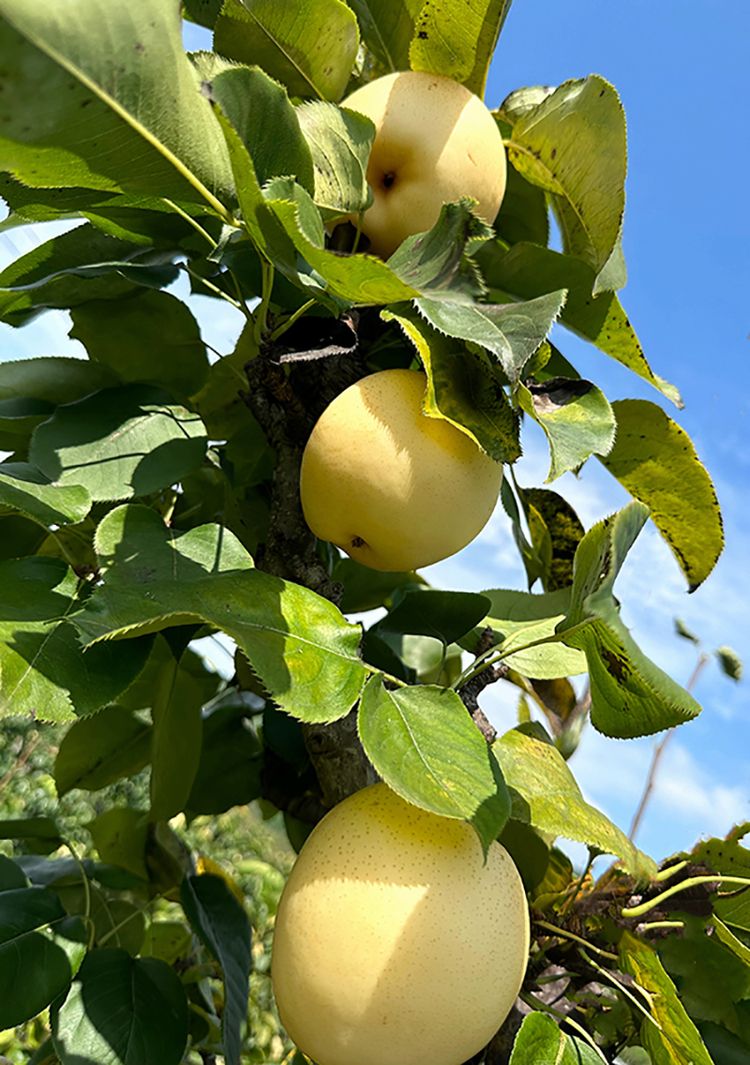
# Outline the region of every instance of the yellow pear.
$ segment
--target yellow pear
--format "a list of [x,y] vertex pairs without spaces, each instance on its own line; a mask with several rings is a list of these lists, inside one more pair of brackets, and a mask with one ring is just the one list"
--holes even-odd
[[374,569],[390,571],[410,570],[433,563],[459,551],[481,531],[495,507],[502,478],[502,466],[485,454],[472,439],[445,420],[428,417],[421,409],[427,378],[419,371],[395,369],[374,373],[346,389],[333,400],[317,421],[304,451],[301,469],[301,500],[306,521],[318,538],[337,544],[355,560]]
[[373,203],[363,217],[362,230],[369,239],[372,253],[388,258],[406,237],[430,229],[437,220],[443,204],[468,196],[477,200],[477,213],[488,223],[494,222],[506,188],[506,156],[498,126],[484,103],[464,86],[446,77],[422,72],[409,71],[386,75],[363,86],[342,102],[342,106],[371,118],[377,130],[366,175],[373,194]]
[[459,1065],[481,1049],[500,1027],[518,995],[526,968],[529,948],[529,916],[521,878],[506,849],[493,841],[485,864],[477,836],[465,822],[447,820],[410,805],[381,783],[360,791],[334,808],[317,826],[304,845],[282,895],[276,922],[272,959],[273,986],[282,1023],[302,1051],[320,1065]]

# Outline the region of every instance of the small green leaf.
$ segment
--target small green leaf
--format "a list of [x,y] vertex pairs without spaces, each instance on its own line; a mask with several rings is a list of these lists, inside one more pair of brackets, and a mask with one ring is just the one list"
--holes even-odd
[[[310,149],[301,128],[298,111],[290,102],[286,89],[260,68],[239,67],[222,61],[212,53],[201,53],[192,57],[202,81],[210,83],[211,99],[218,104],[239,135],[252,160],[259,183],[263,185],[274,177],[293,175],[297,182],[312,194],[314,187],[313,161]],[[257,121],[260,114],[264,120]]]
[[709,475],[697,456],[693,445],[686,432],[656,405],[645,400],[620,400],[612,404],[617,423],[617,439],[611,452],[600,461],[631,495],[649,507],[652,519],[674,554],[693,591],[705,580],[712,570],[723,548],[724,538],[718,499]]
[[564,303],[565,291],[559,290],[525,302],[502,305],[494,303],[454,303],[433,298],[418,298],[416,305],[421,314],[438,330],[448,335],[483,347],[496,359],[510,382],[517,383],[528,361],[546,338]]
[[21,887],[0,892],[0,1030],[12,1028],[34,1017],[65,991],[71,980],[72,973],[67,954],[42,930],[61,925],[66,916],[59,899],[53,891],[35,887]]
[[158,675],[153,693],[152,708],[153,728],[151,750],[151,815],[154,820],[168,820],[185,808],[197,773],[201,755],[203,693],[186,670],[181,667],[180,656],[170,654]]
[[121,949],[101,949],[88,955],[65,1001],[56,1005],[51,1014],[53,1045],[62,1065],[83,1065],[89,1061],[109,1065],[179,1065],[186,1047],[188,1035],[188,1004],[185,991],[177,975],[166,963],[154,958],[133,958]]
[[620,965],[651,997],[651,1014],[656,1024],[647,1018],[643,1020],[641,1030],[642,1043],[652,1058],[655,1065],[679,1065],[683,1062],[689,1062],[693,1065],[714,1065],[696,1027],[681,1002],[674,984],[665,971],[655,951],[648,944],[626,931],[620,941]]
[[395,593],[400,589],[406,589],[411,586],[422,587],[426,582],[414,572],[400,572],[378,571],[362,565],[349,558],[342,558],[336,563],[332,575],[334,581],[343,585],[343,596],[340,607],[345,613],[366,611],[390,604]]
[[69,335],[83,344],[91,360],[111,368],[124,383],[137,382],[156,385],[181,398],[191,396],[199,390],[206,380],[209,364],[197,322],[185,304],[170,293],[151,290],[138,290],[129,298],[113,301],[90,301],[71,310],[73,325]]
[[429,686],[407,687],[390,691],[385,689],[379,677],[373,677],[365,687],[360,706],[358,724],[360,736],[366,753],[382,779],[406,800],[431,812],[472,823],[485,851],[507,821],[510,806],[507,791],[496,761],[457,694],[453,690]]
[[[544,589],[549,592],[572,585],[575,552],[585,532],[583,525],[571,505],[555,491],[549,489],[523,488],[516,484],[516,490],[523,509],[535,549],[546,563],[540,575]],[[533,574],[529,571],[529,579]]]
[[626,165],[626,133],[624,112],[616,90],[597,74],[587,78],[568,81],[513,121],[512,132],[506,144],[510,160],[525,178],[551,195],[562,233],[564,253],[583,259],[596,274],[592,293],[623,287],[625,282],[624,269],[615,271],[611,262],[621,255],[619,242],[624,212]]
[[0,609],[0,669],[2,676],[0,695],[0,715],[30,715],[42,720],[70,721],[75,714],[87,714],[114,700],[133,680],[144,666],[151,642],[139,640],[126,648],[98,648],[95,653],[82,653],[78,635],[69,618],[76,606],[77,579],[65,564],[57,559],[37,556],[0,563],[0,583],[3,593]]
[[678,406],[683,406],[679,393],[675,387],[652,371],[635,332],[616,294],[605,292],[595,297],[592,292],[595,276],[593,269],[581,260],[523,241],[508,250],[499,242],[491,242],[477,253],[478,262],[490,290],[490,299],[505,303],[508,299],[526,300],[564,287],[567,291],[567,299],[560,313],[560,322],[578,335],[592,342],[601,350],[647,381]]
[[540,1012],[533,1012],[525,1017],[514,1043],[509,1065],[601,1065],[602,1058],[596,1053],[590,1045],[563,1032],[551,1016]]
[[29,849],[38,854],[47,854],[56,850],[63,842],[57,824],[49,817],[30,817],[25,818],[6,820],[0,820],[0,839],[23,840]]
[[484,93],[490,64],[501,30],[513,0],[482,0],[478,3],[465,1],[460,3],[442,4],[423,4],[415,21],[414,34],[409,51],[410,66],[416,70],[424,70],[446,76],[463,83],[473,92],[481,97]]
[[206,450],[206,429],[197,415],[173,403],[161,392],[148,386],[131,385],[100,392],[58,409],[53,416],[34,431],[29,458],[52,480],[61,485],[79,484],[84,486],[95,500],[116,500],[148,494],[176,483],[201,464]]
[[274,0],[225,0],[214,29],[214,49],[221,54],[248,64],[256,64],[284,84],[292,95],[338,101],[346,89],[359,45],[357,21],[353,13],[342,0],[289,0],[281,5]]
[[245,911],[222,878],[211,875],[187,876],[181,886],[180,896],[185,913],[193,929],[221,967],[225,989],[224,1010],[222,1024],[224,1059],[228,1065],[240,1065],[241,1028],[246,1019],[251,961],[251,930]]
[[[735,839],[712,839],[698,843],[690,856],[698,865],[705,865],[708,869],[725,875],[750,878],[750,850]],[[714,911],[723,922],[744,932],[750,932],[750,892],[743,890],[724,898],[715,899],[713,903]]]
[[591,688],[591,721],[604,734],[619,738],[647,735],[682,723],[696,716],[702,709],[691,695],[645,656],[635,643],[619,616],[619,608],[613,594],[613,585],[627,554],[648,516],[648,509],[636,501],[588,531],[576,551],[570,613],[556,630],[567,645],[585,651]]
[[1,463],[0,468],[0,509],[7,508],[18,512],[45,527],[81,522],[89,512],[91,505],[91,497],[85,488],[75,485],[65,486],[53,485],[34,467],[27,463]]
[[425,413],[432,417],[442,418],[471,437],[483,450],[498,462],[513,462],[520,456],[519,421],[505,393],[498,369],[487,354],[468,350],[464,344],[440,333],[410,311],[397,314],[387,309],[381,315],[385,321],[396,321],[415,346],[427,376],[427,387],[424,403]]
[[556,628],[565,617],[570,603],[570,590],[567,588],[544,594],[536,594],[513,590],[488,589],[482,593],[491,603],[486,617],[479,623],[477,633],[488,627],[492,629],[505,662],[510,668],[528,678],[551,679],[583,673],[586,668],[585,658],[579,651],[554,642],[514,653],[513,649],[554,635]]
[[141,811],[127,807],[116,807],[106,810],[88,823],[87,827],[102,861],[127,871],[142,880],[148,880],[148,875],[145,862],[145,852],[148,828],[148,817]]
[[507,168],[507,180],[506,189],[498,216],[495,222],[495,229],[499,239],[509,245],[525,241],[546,247],[549,239],[549,221],[546,197],[544,191],[529,183],[510,163]]
[[[139,0],[138,5],[113,4],[108,0],[73,0],[62,9],[57,5],[30,5],[24,0],[1,0],[0,14],[5,20],[0,57],[2,62],[0,120],[3,167],[27,185],[113,189],[125,188],[157,196],[220,207],[216,196],[232,193],[231,173],[221,134],[205,100],[198,91],[197,80],[182,44],[180,20],[176,8],[159,0]],[[169,87],[169,103],[165,107],[165,86]]]
[[604,456],[609,454],[614,444],[616,424],[612,408],[603,392],[589,381],[554,378],[540,384],[519,385],[518,396],[521,408],[539,424],[547,437],[550,449],[550,467],[546,481],[551,482],[566,472],[576,470],[593,454]]
[[73,724],[60,743],[54,766],[54,774],[58,795],[61,797],[75,788],[91,791],[96,791],[124,777],[133,776],[146,766],[149,760],[151,728],[131,712],[118,706],[111,706],[90,717]]
[[88,642],[161,630],[172,625],[203,621],[222,630],[236,640],[272,697],[288,712],[307,721],[330,721],[347,714],[358,697],[366,675],[357,651],[361,630],[346,621],[334,605],[307,589],[252,568],[252,560],[233,534],[217,525],[207,525],[179,534],[167,529],[155,511],[139,506],[124,506],[111,511],[98,527],[96,545],[102,562],[103,582],[75,620]]
[[[262,748],[255,734],[248,725],[246,707],[230,706],[217,707],[204,720],[200,760],[187,803],[187,808],[191,814],[218,814],[237,806],[245,806],[261,795]],[[292,726],[298,724],[285,715],[279,715]]]
[[0,447],[12,451],[24,447],[34,428],[52,414],[56,406],[72,402],[98,390],[117,383],[117,377],[108,369],[80,359],[48,357],[37,357],[32,359],[14,360],[0,363]]
[[368,206],[371,196],[366,177],[368,159],[374,138],[374,124],[366,117],[323,101],[309,101],[297,107],[297,115],[301,129],[311,152],[314,169],[314,201],[320,208],[335,214],[358,214]]
[[743,664],[741,659],[737,653],[731,647],[725,646],[721,646],[715,650],[715,654],[723,672],[731,679],[738,681],[742,678],[743,672]]
[[22,869],[13,861],[4,855],[0,855],[0,892],[9,890],[22,889],[29,886],[27,879]]
[[544,835],[559,836],[595,847],[607,854],[613,854],[620,858],[624,869],[637,879],[646,880],[656,873],[655,863],[628,840],[624,833],[600,811],[586,802],[570,769],[560,753],[554,746],[515,729],[507,732],[494,742],[493,749],[500,764],[512,798],[512,817],[516,820],[531,825]]
[[443,204],[436,222],[428,231],[407,237],[388,260],[388,265],[404,282],[425,295],[432,295],[435,299],[463,303],[484,292],[483,285],[477,278],[475,266],[467,257],[493,235],[492,229],[474,213],[475,203],[469,199],[462,199],[455,203]]
[[400,633],[407,633],[432,637],[446,645],[454,642],[463,636],[485,616],[491,603],[483,594],[445,591],[434,589],[406,590],[399,598],[396,604],[377,624],[377,629]]
[[674,622],[675,628],[675,632],[680,636],[697,646],[700,645],[700,638],[689,629],[683,620],[679,618],[675,618]]
[[[22,325],[47,308],[69,308],[92,299],[116,299],[137,290],[138,286],[124,271],[138,269],[144,250],[127,241],[118,240],[101,233],[91,225],[84,225],[55,237],[17,259],[0,273],[0,320],[15,326]],[[166,285],[177,276],[176,268],[166,264],[162,269],[161,281]],[[150,255],[145,270],[150,272],[157,264]]]
[[408,0],[395,4],[390,0],[349,0],[349,5],[356,14],[362,38],[372,56],[376,75],[409,69],[409,49],[414,33],[415,20],[422,7],[423,0]]

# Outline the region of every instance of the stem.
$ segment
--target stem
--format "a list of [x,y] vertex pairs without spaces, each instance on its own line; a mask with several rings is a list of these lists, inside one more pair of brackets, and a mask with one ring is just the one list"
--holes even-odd
[[707,884],[734,884],[745,887],[750,887],[750,878],[727,876],[720,874],[714,875],[701,875],[688,878],[672,886],[653,898],[637,906],[623,908],[620,915],[625,918],[636,918],[646,914],[656,907],[662,902],[676,894],[695,886]]
[[353,243],[352,249],[350,254],[356,254],[361,238],[361,228],[363,216],[363,212],[361,212],[357,215],[356,232],[355,239]]
[[[605,968],[589,957],[584,949],[579,949],[579,953],[583,960],[602,976],[610,982],[623,994],[629,999],[636,1008],[656,1026],[658,1030],[662,1032],[662,1027],[649,1011],[625,985],[615,975],[612,971]],[[647,991],[635,982],[634,986],[640,990],[651,1007],[651,997]]]
[[136,917],[141,916],[144,911],[139,909],[137,909],[111,928],[111,929],[100,938],[98,942],[98,947],[102,947],[107,941],[115,935],[127,924]]
[[592,866],[596,856],[590,849],[589,854],[588,861],[580,876],[573,886],[571,891],[560,912],[561,918],[565,914],[579,893],[584,881]]
[[167,198],[162,198],[164,203],[177,213],[186,221],[202,236],[207,240],[213,250],[217,247],[217,243],[205,229],[193,218],[173,201]]
[[261,257],[262,285],[261,301],[256,310],[255,323],[255,339],[259,346],[264,339],[268,326],[268,312],[274,280],[275,270],[273,264]]
[[655,882],[663,882],[675,875],[688,866],[689,862],[688,860],[683,860],[658,872],[654,878]]
[[363,662],[364,668],[372,674],[381,676],[388,681],[399,687],[405,687],[409,686],[406,682],[384,671],[365,662]]
[[84,910],[83,919],[89,930],[87,948],[89,951],[93,949],[95,934],[95,928],[90,916],[91,912],[91,896],[89,879],[82,862],[72,844],[68,840],[63,840],[64,845],[69,851],[79,869],[82,881],[84,896]]
[[[633,841],[642,821],[647,806],[651,797],[660,763],[667,745],[675,732],[675,728],[671,728],[663,737],[655,748],[642,796],[632,821],[629,833],[629,839]],[[705,653],[701,653],[686,686],[688,692],[692,691],[702,671],[711,658]]]
[[317,301],[314,298],[309,300],[287,317],[279,326],[279,327],[270,334],[269,341],[274,342],[296,323],[296,321],[315,305]]
[[684,929],[685,925],[683,921],[675,920],[663,920],[643,923],[637,927],[641,933],[656,929]]
[[234,299],[221,289],[207,279],[202,277],[191,270],[187,264],[184,263],[180,265],[187,273],[201,284],[232,305],[236,309],[241,311],[247,315],[249,313],[243,304]]
[[568,939],[603,957],[616,961],[619,961],[618,955],[599,948],[573,933],[567,930],[559,928],[543,920],[535,920],[534,924],[545,929],[562,938]]

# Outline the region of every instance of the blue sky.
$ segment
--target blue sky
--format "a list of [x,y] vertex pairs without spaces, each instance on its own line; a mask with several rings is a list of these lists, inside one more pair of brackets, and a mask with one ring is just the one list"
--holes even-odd
[[[643,531],[617,586],[624,618],[643,648],[678,680],[685,682],[695,663],[695,648],[673,634],[673,618],[680,615],[704,640],[706,650],[729,643],[750,663],[748,600],[750,453],[747,448],[750,256],[750,224],[745,191],[750,164],[746,119],[746,50],[750,21],[746,0],[722,0],[722,4],[680,0],[634,0],[621,6],[592,0],[515,0],[493,63],[486,99],[491,107],[521,85],[550,84],[597,72],[617,86],[627,112],[629,135],[628,201],[624,237],[630,280],[622,298],[655,370],[681,388],[687,409],[677,414],[657,393],[591,347],[561,331],[557,341],[581,373],[597,382],[611,399],[635,395],[662,403],[690,434],[714,478],[724,512],[728,548],[711,578],[691,597],[669,551],[650,525]],[[657,858],[690,844],[701,834],[725,833],[734,821],[750,819],[750,699],[747,681],[736,686],[710,664],[695,690],[705,712],[671,740],[639,843]],[[641,793],[654,740],[623,742],[604,739],[589,728],[571,764],[588,796],[626,829]],[[502,512],[469,549],[426,572],[433,583],[449,588],[523,587],[523,573]],[[0,325],[0,358],[83,352],[67,338],[68,316],[52,311],[21,331]],[[587,525],[624,504],[626,495],[594,460],[577,479],[568,474],[553,485],[574,504]],[[211,300],[191,300],[207,341],[227,353],[241,325],[238,314]],[[521,483],[542,484],[548,464],[542,435],[530,427],[518,473]],[[41,226],[0,236],[0,267],[48,235]],[[513,725],[515,696],[510,687],[497,686],[486,694],[486,705],[500,728]],[[205,38],[191,27],[188,38],[191,47],[205,46]]]

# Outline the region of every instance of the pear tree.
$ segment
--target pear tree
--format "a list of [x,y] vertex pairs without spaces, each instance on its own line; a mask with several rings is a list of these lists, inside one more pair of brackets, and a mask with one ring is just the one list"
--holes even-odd
[[[492,99],[486,79],[511,0],[0,0],[0,193],[8,211],[3,230],[55,223],[44,241],[0,271],[0,322],[19,328],[51,309],[67,313],[80,359],[45,350],[0,367],[0,1055],[36,1065],[305,1065],[726,1065],[750,1060],[750,823],[668,858],[648,854],[584,797],[568,763],[586,726],[620,740],[670,733],[702,712],[696,698],[642,651],[622,619],[616,579],[647,520],[654,523],[690,591],[708,579],[724,546],[716,490],[679,420],[680,392],[651,366],[617,293],[624,287],[625,115],[615,87],[597,73]],[[420,570],[469,547],[494,512],[495,527],[518,549],[525,587],[443,590]],[[587,527],[554,482],[598,463],[630,500]],[[565,354],[572,332],[651,388],[651,398],[610,399]],[[521,430],[538,425],[550,448],[545,485],[521,483]],[[498,734],[487,696],[502,689],[518,702],[518,724]],[[231,345],[215,350],[204,338],[219,315],[236,323]],[[717,662],[736,681],[742,664],[724,647]],[[228,669],[211,668],[206,641],[232,658]],[[589,860],[575,868],[565,841],[583,844]]]

